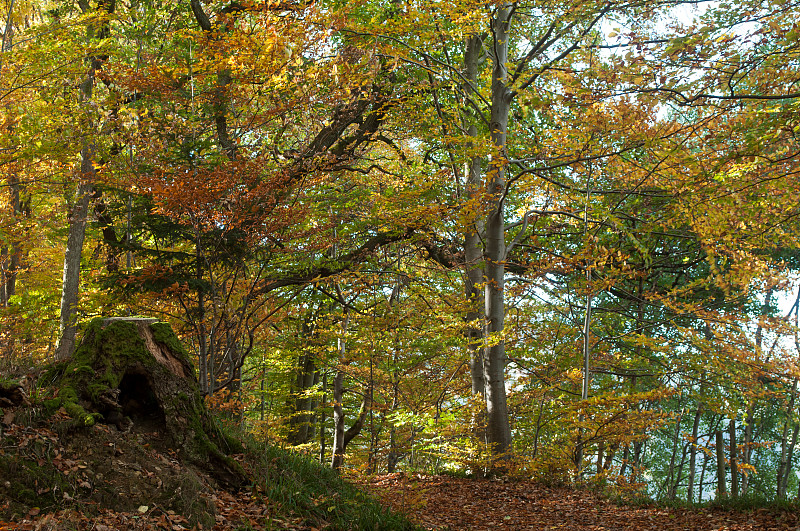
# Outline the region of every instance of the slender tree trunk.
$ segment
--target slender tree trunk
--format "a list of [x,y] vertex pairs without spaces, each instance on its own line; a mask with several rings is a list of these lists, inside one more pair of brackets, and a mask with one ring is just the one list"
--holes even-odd
[[91,181],[95,170],[92,165],[92,156],[89,148],[85,148],[82,153],[82,160],[81,169],[86,181],[80,184],[77,189],[76,200],[70,211],[67,245],[65,250],[62,280],[62,295],[60,305],[60,318],[59,323],[60,337],[56,350],[56,360],[63,360],[68,358],[74,353],[77,328],[81,259],[85,237],[88,210],[92,189]]
[[694,486],[696,471],[696,460],[697,452],[699,427],[702,414],[702,404],[699,404],[694,417],[690,444],[689,467],[687,493],[687,501],[692,502],[694,495]]
[[[339,413],[337,418],[335,408],[334,422],[336,426],[335,437],[333,446],[332,469],[339,471],[343,465],[346,447],[362,430],[368,413],[371,407],[371,401],[372,389],[370,386],[365,392],[356,420],[350,428],[344,431],[344,417],[343,408],[339,404]],[[339,397],[343,397],[343,390],[342,386],[344,372],[338,371],[337,380],[341,374],[342,378],[338,383]],[[334,385],[334,396],[337,396],[337,383],[335,380]]]
[[782,485],[782,492],[785,498],[787,490],[789,476],[791,472],[791,465],[795,448],[798,440],[798,435],[800,435],[800,424],[795,424],[792,435],[791,441],[789,445],[787,460],[787,465],[784,471]]
[[[591,328],[593,293],[592,288],[592,276],[591,269],[588,259],[584,264],[585,268],[587,293],[584,314],[582,355],[583,361],[583,375],[581,399],[585,404],[588,399],[591,380],[590,366],[591,356]],[[583,436],[583,427],[585,416],[582,409],[579,419],[580,426],[575,454],[575,464],[579,477],[582,477],[583,465],[582,465],[584,449]],[[588,242],[588,212],[591,193],[591,171],[587,172],[586,193],[584,208],[583,230],[584,240]]]
[[[703,500],[703,492],[705,475],[710,458],[708,453],[704,452],[703,455],[703,465],[702,465],[700,477],[698,485],[698,503],[701,503]],[[710,442],[710,436],[709,438],[709,444]]]
[[344,383],[344,372],[342,368],[345,363],[346,346],[344,336],[349,320],[346,314],[342,327],[343,336],[338,339],[339,363],[333,385],[334,416],[334,435],[331,466],[334,470],[340,470],[344,463],[345,448],[362,430],[368,412],[371,407],[372,384],[365,391],[358,416],[356,420],[351,427],[345,430],[345,419],[343,407]]
[[777,489],[777,499],[784,499],[786,496],[786,490],[788,483],[788,477],[791,471],[791,455],[793,451],[797,436],[797,426],[795,426],[791,443],[789,441],[789,428],[793,415],[798,385],[798,380],[795,379],[793,385],[787,412],[782,431],[781,444],[781,451],[776,481]]
[[326,461],[326,415],[327,389],[328,385],[327,378],[328,375],[327,370],[323,372],[322,379],[322,392],[321,401],[322,407],[320,412],[319,431],[320,444],[319,459],[320,464],[324,464]]
[[672,451],[669,464],[666,482],[666,492],[667,498],[671,500],[674,499],[674,491],[673,487],[674,481],[675,465],[677,456],[681,422],[683,415],[681,412],[676,421],[675,428],[672,439]]
[[10,300],[16,293],[16,283],[18,274],[23,265],[24,257],[23,241],[26,230],[23,225],[24,220],[31,217],[30,198],[24,199],[25,187],[20,181],[15,169],[11,169],[8,179],[8,187],[10,198],[10,205],[14,222],[14,234],[8,234],[11,241],[10,251],[3,246],[2,275],[2,284],[0,288],[0,306],[8,307]]
[[[748,404],[746,411],[743,442],[742,447],[741,462],[745,465],[749,465],[751,462],[751,455],[752,451],[751,447],[753,432],[753,428],[755,409],[755,400],[753,399]],[[743,475],[742,479],[741,492],[742,496],[747,495],[749,488],[749,473]]]
[[[400,451],[397,446],[396,433],[396,428],[392,422],[390,430],[389,452],[387,456],[387,469],[388,473],[394,473],[396,470],[396,466],[400,459]],[[394,359],[394,369],[392,373],[392,400],[391,411],[395,412],[399,404],[399,375],[397,369],[397,348],[395,348]]]
[[[74,351],[77,326],[77,315],[79,296],[81,257],[83,250],[89,206],[97,171],[94,165],[96,148],[94,143],[89,139],[85,141],[81,151],[81,161],[78,184],[74,202],[69,211],[69,226],[62,278],[62,292],[59,322],[60,331],[59,340],[56,350],[56,359],[62,360],[71,356]],[[86,79],[80,84],[80,97],[83,103],[88,105],[92,98],[97,73],[102,69],[107,58],[88,57],[89,68]],[[87,30],[87,40],[108,38],[110,29],[109,24],[104,22],[99,28],[92,23]],[[98,9],[110,13],[114,11],[115,5],[113,1],[98,1]],[[85,14],[91,9],[87,0],[82,0],[78,4]]]
[[487,424],[487,440],[494,455],[505,455],[512,449],[511,431],[508,414],[505,381],[505,367],[506,363],[505,342],[503,337],[505,312],[504,297],[505,264],[506,256],[504,212],[505,208],[507,151],[506,140],[509,112],[512,95],[506,83],[508,78],[507,66],[508,58],[509,29],[512,15],[512,4],[504,4],[497,7],[492,22],[493,39],[492,48],[494,53],[493,62],[490,128],[491,139],[495,150],[488,168],[489,196],[489,208],[486,226],[485,317],[485,365]]
[[726,474],[725,455],[725,447],[723,435],[723,431],[719,428],[716,432],[716,447],[717,469],[717,499],[727,498]]
[[681,454],[681,458],[678,464],[676,473],[675,478],[671,486],[670,495],[672,500],[676,500],[679,486],[684,479],[684,467],[686,463],[686,459],[689,447],[689,444],[684,444],[682,448]]
[[[343,409],[343,390],[344,372],[338,368],[334,378],[332,391],[333,399],[333,422],[334,426],[333,431],[332,457],[331,466],[334,470],[339,470],[343,464],[344,458],[344,445],[345,421]],[[344,351],[344,340],[339,338],[339,352],[341,358]]]
[[[465,295],[470,306],[466,316],[468,347],[470,355],[470,369],[472,393],[485,398],[485,383],[483,345],[483,328],[480,323],[484,318],[480,307],[481,289],[484,274],[482,241],[484,225],[479,208],[482,198],[482,158],[472,156],[466,168],[466,188],[467,211],[476,212],[471,218],[464,236],[465,262]],[[463,89],[467,95],[476,90],[479,58],[482,48],[482,38],[476,35],[472,35],[467,38],[464,57],[464,73],[465,81]],[[474,121],[465,117],[464,121],[468,136],[472,139],[467,147],[472,149],[477,141],[478,131]],[[485,413],[477,419],[479,425],[484,423]],[[471,109],[467,108],[465,112],[471,116]]]
[[734,499],[739,496],[739,484],[737,459],[738,459],[737,453],[738,448],[737,447],[736,424],[735,418],[731,418],[729,425],[730,460],[731,478],[731,495]]

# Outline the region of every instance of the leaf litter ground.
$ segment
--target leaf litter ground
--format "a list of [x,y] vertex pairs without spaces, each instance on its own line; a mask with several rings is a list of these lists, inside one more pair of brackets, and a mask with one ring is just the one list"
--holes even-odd
[[458,478],[446,476],[426,476],[394,474],[374,477],[365,483],[369,490],[394,509],[407,515],[414,521],[429,530],[652,530],[724,530],[728,531],[751,530],[800,530],[800,515],[795,512],[760,509],[748,512],[738,512],[717,508],[691,509],[629,506],[619,505],[585,491],[562,488],[545,487],[531,482],[521,482]]
[[[327,523],[284,514],[275,504],[246,490],[233,494],[220,489],[198,472],[184,467],[167,448],[159,447],[157,433],[121,434],[106,426],[96,426],[83,435],[74,434],[66,441],[50,429],[11,425],[4,428],[5,443],[0,451],[50,464],[66,489],[57,493],[50,484],[38,485],[37,494],[53,499],[53,507],[34,507],[7,522],[0,519],[0,531],[17,530],[91,529],[98,531],[144,529],[182,530],[203,528],[190,522],[183,511],[169,509],[164,500],[183,487],[183,496],[207,503],[213,514],[213,524],[204,528],[220,531],[246,529],[279,529],[310,530],[331,528]],[[434,476],[392,474],[361,480],[360,484],[394,510],[405,514],[423,528],[433,530],[614,530],[621,529],[662,530],[800,530],[800,515],[789,511],[779,512],[763,509],[750,512],[735,512],[718,509],[695,510],[621,506],[587,492],[561,488],[549,488],[530,482],[514,482]],[[175,479],[188,477],[194,480],[176,487]],[[8,503],[0,498],[0,510]],[[48,456],[39,455],[46,446]],[[185,491],[190,484],[197,490]]]

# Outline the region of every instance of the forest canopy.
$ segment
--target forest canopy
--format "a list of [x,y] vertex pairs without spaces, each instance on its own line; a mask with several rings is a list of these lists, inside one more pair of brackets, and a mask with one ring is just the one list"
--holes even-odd
[[0,373],[15,374],[71,356],[91,318],[139,315],[169,322],[191,352],[201,390],[212,407],[238,419],[260,438],[294,447],[331,465],[373,472],[408,470],[513,474],[566,482],[591,481],[623,494],[698,501],[729,495],[782,499],[798,490],[799,266],[800,6],[793,0],[747,0],[731,3],[674,0],[456,1],[1,0],[0,82]]

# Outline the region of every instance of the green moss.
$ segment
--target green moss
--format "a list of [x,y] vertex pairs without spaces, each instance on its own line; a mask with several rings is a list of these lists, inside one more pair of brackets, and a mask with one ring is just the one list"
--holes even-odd
[[[25,514],[32,507],[38,507],[44,509],[56,506],[61,499],[61,493],[70,493],[73,489],[62,474],[49,465],[40,466],[36,461],[14,454],[0,454],[0,476],[3,480],[0,484],[0,498],[10,502],[5,515],[0,512],[0,520],[10,517],[15,512]],[[4,482],[9,482],[7,487]]]
[[181,357],[182,361],[187,362],[191,367],[191,357],[169,324],[161,322],[150,324],[150,328],[156,341],[167,347],[171,352]]
[[64,407],[68,415],[85,426],[90,426],[94,425],[99,415],[87,412],[79,403],[79,399],[76,389],[71,385],[63,385],[59,391],[57,398],[46,402],[48,409],[56,410],[60,407]]
[[47,411],[47,412],[51,414],[61,407],[63,401],[59,398],[55,398],[51,399],[47,399],[42,402],[43,405]]

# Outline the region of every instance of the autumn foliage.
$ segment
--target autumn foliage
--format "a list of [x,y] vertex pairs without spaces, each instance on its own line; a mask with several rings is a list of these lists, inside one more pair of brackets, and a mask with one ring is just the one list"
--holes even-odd
[[7,0],[0,5],[4,26],[0,76],[0,369],[12,381],[68,354],[80,340],[82,324],[97,316],[146,315],[170,322],[192,355],[207,404],[264,440],[291,448],[334,468],[369,473],[451,473],[534,479],[596,488],[621,497],[693,502],[739,498],[775,501],[797,497],[800,284],[798,280],[798,6],[792,1],[703,4],[674,0],[530,2],[221,1]]

